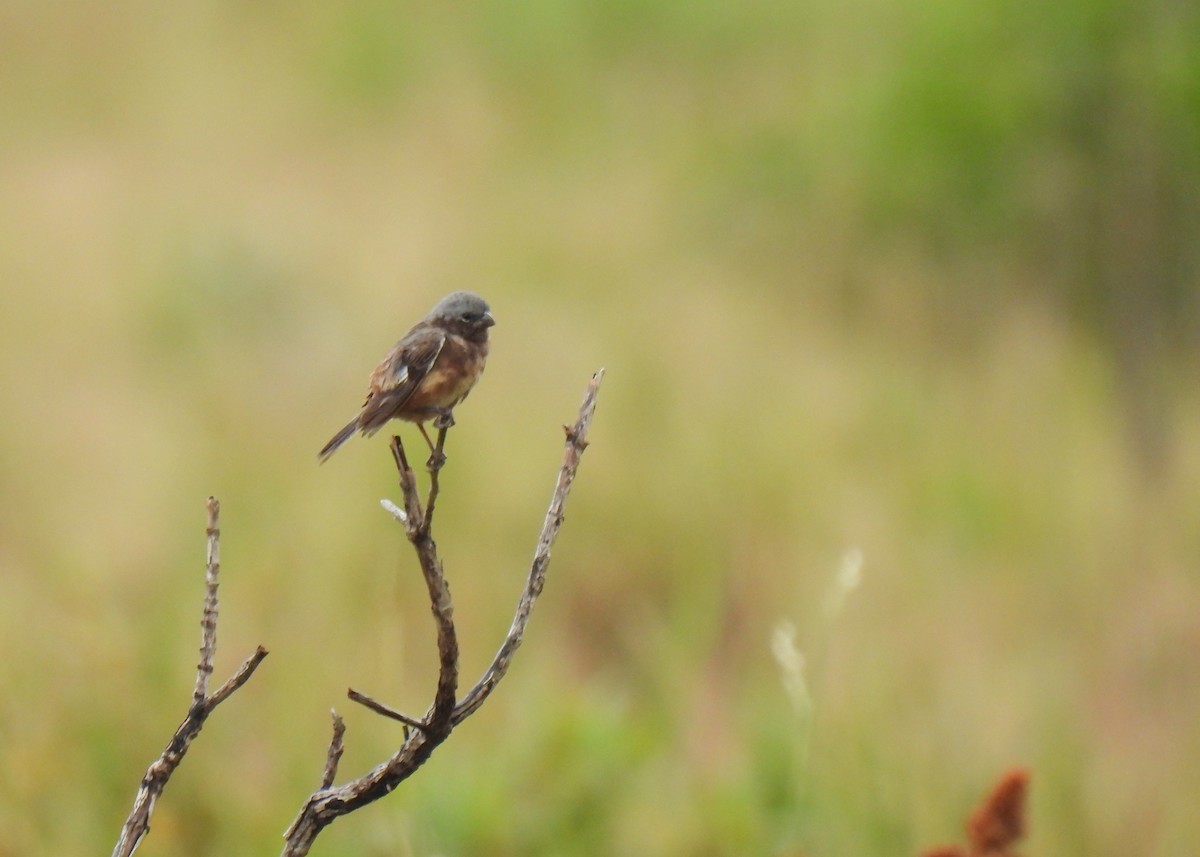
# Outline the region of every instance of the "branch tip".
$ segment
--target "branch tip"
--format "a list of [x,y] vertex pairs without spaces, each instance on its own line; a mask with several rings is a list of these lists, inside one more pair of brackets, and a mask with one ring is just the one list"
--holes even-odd
[[331,708],[332,726],[332,738],[327,754],[326,764],[321,781],[321,791],[330,788],[335,780],[339,763],[344,751],[344,742],[345,724],[343,719],[335,710]]

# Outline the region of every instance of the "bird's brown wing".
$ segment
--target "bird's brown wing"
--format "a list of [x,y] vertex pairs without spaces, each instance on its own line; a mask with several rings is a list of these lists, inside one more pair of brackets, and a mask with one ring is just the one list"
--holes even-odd
[[371,376],[368,396],[358,419],[359,429],[370,435],[399,413],[433,367],[446,342],[446,333],[432,327],[417,326],[396,345]]

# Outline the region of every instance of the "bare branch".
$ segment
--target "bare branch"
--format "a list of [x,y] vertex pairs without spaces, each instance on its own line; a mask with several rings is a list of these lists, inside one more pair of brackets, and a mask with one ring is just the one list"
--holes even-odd
[[127,857],[132,854],[149,829],[154,806],[169,779],[203,726],[212,710],[248,681],[268,652],[261,645],[215,693],[208,695],[208,685],[213,669],[213,659],[215,655],[218,608],[217,594],[219,578],[219,502],[210,496],[206,503],[208,516],[207,533],[206,590],[202,619],[202,637],[195,689],[187,715],[158,759],[151,764],[143,777],[131,811],[125,822],[113,852],[113,857]]
[[437,630],[437,645],[439,653],[439,678],[430,717],[426,718],[427,728],[436,728],[435,724],[446,722],[454,706],[458,679],[458,643],[453,618],[453,606],[450,593],[430,530],[431,514],[438,492],[438,474],[446,459],[443,451],[448,426],[439,428],[438,440],[428,463],[431,482],[429,500],[423,512],[415,476],[408,463],[400,436],[392,437],[391,448],[399,469],[399,478],[407,512],[405,524],[406,535],[416,551],[426,585]]
[[202,704],[207,696],[208,685],[213,671],[213,661],[215,657],[218,613],[218,593],[220,562],[219,542],[220,538],[219,521],[219,500],[210,496],[206,502],[207,519],[206,538],[206,592],[202,616],[202,639],[195,688],[193,694],[193,706]]
[[228,679],[213,693],[206,698],[205,704],[210,711],[231,695],[248,681],[263,659],[267,656],[268,652],[261,644],[239,667],[237,671]]
[[410,727],[423,730],[428,727],[425,722],[405,714],[369,696],[351,688],[348,692],[348,698],[385,717],[396,720]]
[[605,371],[601,369],[593,375],[586,392],[578,420],[572,427],[563,426],[566,436],[566,448],[558,479],[535,551],[526,586],[520,597],[513,623],[492,662],[478,682],[456,707],[452,718],[455,726],[477,710],[506,672],[513,656],[522,641],[524,632],[534,605],[543,588],[552,547],[564,519],[564,507],[575,477],[582,455],[588,444],[587,433],[594,414],[599,386]]
[[504,675],[520,642],[536,599],[543,588],[552,545],[564,518],[564,508],[582,453],[587,445],[587,431],[594,413],[597,393],[604,372],[600,370],[590,380],[577,423],[566,428],[567,440],[564,460],[535,554],[529,577],[508,635],[481,680],[457,706],[455,698],[458,678],[458,649],[450,593],[430,530],[433,510],[438,496],[438,472],[445,460],[443,451],[448,424],[439,426],[438,439],[428,463],[431,493],[423,510],[415,479],[399,436],[392,439],[391,449],[398,471],[404,505],[402,510],[387,501],[383,505],[403,526],[416,552],[428,590],[437,632],[439,659],[439,676],[433,704],[422,720],[409,716],[352,689],[349,698],[379,713],[412,727],[398,751],[360,777],[341,786],[326,785],[309,796],[299,814],[286,831],[283,857],[305,857],[321,830],[339,818],[389,794],[423,764],[457,724],[476,711]]
[[321,783],[321,788],[325,789],[330,787],[336,777],[337,769],[344,750],[344,741],[345,725],[343,719],[335,710],[331,710],[333,732],[330,746],[328,751],[326,764]]

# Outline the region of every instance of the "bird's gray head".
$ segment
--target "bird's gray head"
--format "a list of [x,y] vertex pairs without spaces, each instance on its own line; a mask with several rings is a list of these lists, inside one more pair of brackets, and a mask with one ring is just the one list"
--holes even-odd
[[428,318],[437,322],[468,338],[475,339],[486,339],[487,329],[496,323],[488,305],[482,298],[472,292],[458,291],[450,294],[441,299],[430,313]]

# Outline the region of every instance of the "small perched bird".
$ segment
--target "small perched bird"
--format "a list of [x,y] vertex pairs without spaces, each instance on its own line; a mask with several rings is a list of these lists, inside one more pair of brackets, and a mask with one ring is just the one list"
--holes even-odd
[[485,300],[470,292],[458,291],[443,297],[427,316],[398,341],[371,375],[367,397],[358,415],[336,434],[318,454],[322,464],[357,431],[370,437],[392,418],[415,422],[432,450],[434,446],[423,425],[430,419],[450,417],[452,409],[465,398],[483,372],[489,349],[488,329],[496,323]]

